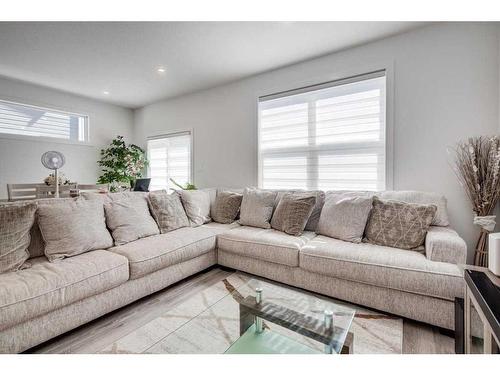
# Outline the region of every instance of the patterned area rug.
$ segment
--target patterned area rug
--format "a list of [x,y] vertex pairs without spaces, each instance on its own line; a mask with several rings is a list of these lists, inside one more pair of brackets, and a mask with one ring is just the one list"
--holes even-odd
[[[227,297],[236,289],[244,285],[251,277],[245,274],[236,272],[225,279],[209,287],[175,307],[163,313],[137,329],[122,337],[105,348],[101,353],[182,353],[197,354],[201,353],[212,354],[224,353],[239,336],[239,307],[237,302]],[[357,310],[350,331],[354,336],[353,352],[357,354],[366,353],[396,354],[402,352],[403,328],[403,319],[361,308],[342,302],[322,297],[321,298],[337,303],[341,308],[351,308]],[[294,340],[320,351],[324,345],[283,328],[275,324],[265,322],[265,328],[286,335]]]

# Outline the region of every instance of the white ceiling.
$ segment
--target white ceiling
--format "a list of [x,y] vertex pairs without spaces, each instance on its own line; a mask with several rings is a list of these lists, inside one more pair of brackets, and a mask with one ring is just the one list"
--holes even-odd
[[[0,26],[0,75],[70,92],[128,107],[135,108],[160,100],[219,85],[252,75],[399,33],[421,26],[424,23],[406,22],[87,22],[30,22],[2,22]],[[156,70],[160,66],[165,66],[166,72],[161,76]],[[109,95],[104,95],[102,91],[109,91]]]

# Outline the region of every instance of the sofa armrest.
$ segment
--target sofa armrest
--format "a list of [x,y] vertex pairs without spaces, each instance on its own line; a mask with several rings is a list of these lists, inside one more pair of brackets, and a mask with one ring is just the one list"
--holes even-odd
[[448,227],[431,226],[427,233],[425,241],[425,252],[427,258],[433,261],[444,262],[458,264],[466,264],[467,248],[465,241],[460,237],[456,231]]

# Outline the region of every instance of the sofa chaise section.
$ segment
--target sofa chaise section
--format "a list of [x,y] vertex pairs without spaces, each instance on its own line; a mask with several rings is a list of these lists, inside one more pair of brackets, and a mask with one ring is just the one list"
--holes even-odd
[[83,299],[99,294],[125,283],[129,278],[128,262],[125,257],[102,250],[97,250],[66,259],[63,261],[51,263],[44,257],[30,259],[31,267],[20,272],[13,272],[0,274],[0,330],[2,330]]
[[[49,312],[29,319],[19,324],[0,331],[0,353],[16,353],[24,351],[48,340],[78,327],[139,299],[158,291],[183,279],[211,267],[217,263],[214,251],[183,262],[175,264],[137,279],[127,281],[116,287]],[[71,351],[72,347],[67,347],[63,350]],[[59,347],[55,352],[59,353],[62,351]]]

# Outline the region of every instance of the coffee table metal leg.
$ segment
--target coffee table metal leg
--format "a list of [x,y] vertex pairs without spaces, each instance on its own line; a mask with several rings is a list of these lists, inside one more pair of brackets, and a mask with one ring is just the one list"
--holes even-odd
[[[333,325],[333,312],[329,310],[325,310],[324,313],[324,320],[325,328],[329,330],[332,329]],[[324,352],[327,354],[332,354],[333,352],[332,346],[328,344],[326,344],[324,348]]]
[[[256,332],[257,333],[262,333],[263,331],[263,321],[261,317],[256,316],[255,318]],[[255,289],[256,293],[256,303],[259,304],[262,302],[262,288],[257,288]]]

